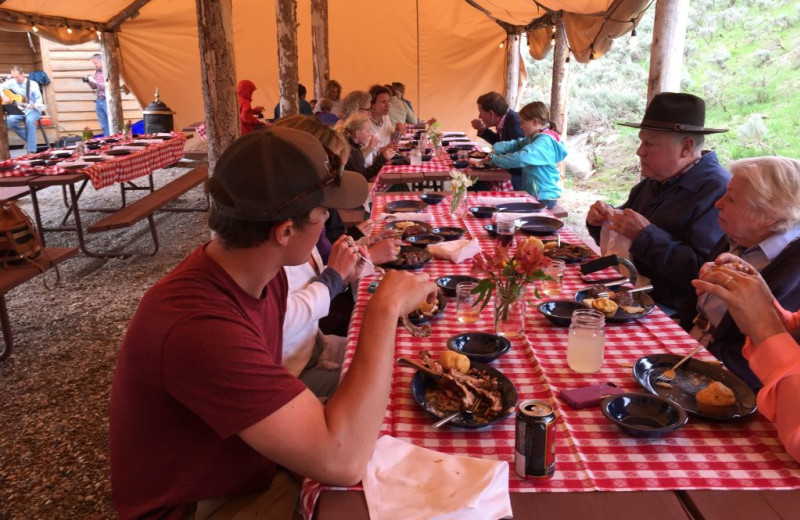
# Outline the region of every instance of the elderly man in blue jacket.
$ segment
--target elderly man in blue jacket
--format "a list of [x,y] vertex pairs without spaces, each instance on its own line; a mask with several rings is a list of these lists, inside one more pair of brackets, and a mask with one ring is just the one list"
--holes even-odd
[[629,252],[637,270],[652,280],[654,301],[668,314],[673,314],[694,289],[691,284],[715,243],[721,238],[722,232],[718,224],[715,203],[725,192],[731,175],[720,164],[715,153],[702,150],[705,135],[728,130],[705,127],[705,103],[701,98],[685,93],[662,93],[655,96],[647,108],[641,123],[621,123],[626,126],[639,128],[640,145],[637,151],[640,161],[643,180],[633,187],[627,200],[618,210],[601,201],[594,202],[587,215],[587,228],[598,243],[602,224],[609,223],[611,229],[632,240]]
[[[494,144],[500,141],[511,141],[524,137],[519,114],[510,108],[505,98],[497,92],[489,92],[478,97],[477,102],[479,117],[471,121],[472,127],[477,131],[477,135],[489,143]],[[514,189],[524,191],[522,179],[522,170],[518,168],[510,168],[509,172]],[[496,127],[495,132],[489,127]]]

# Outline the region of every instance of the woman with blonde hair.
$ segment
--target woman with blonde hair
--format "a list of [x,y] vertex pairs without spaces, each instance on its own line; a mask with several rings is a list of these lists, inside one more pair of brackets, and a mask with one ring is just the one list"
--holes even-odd
[[342,121],[346,120],[351,115],[355,113],[363,113],[368,115],[370,113],[371,105],[371,97],[369,93],[361,90],[356,90],[347,94],[341,102],[339,116]]
[[322,111],[321,100],[326,98],[330,100],[332,105],[329,111],[332,115],[340,116],[340,100],[342,89],[341,84],[337,81],[332,79],[327,82],[322,98],[316,103],[313,112],[317,113]]
[[509,141],[495,142],[493,152],[484,159],[484,164],[506,168],[521,168],[523,189],[535,197],[550,210],[555,206],[562,191],[559,183],[561,174],[556,165],[566,157],[567,152],[562,143],[555,124],[549,120],[549,113],[546,106],[540,102],[533,102],[523,107],[519,113],[520,125],[525,137]]
[[372,180],[386,163],[389,160],[394,156],[395,152],[391,149],[387,149],[376,157],[371,166],[367,167],[365,165],[363,149],[369,145],[373,137],[373,133],[370,123],[369,116],[364,113],[356,113],[349,116],[340,128],[350,147],[350,153],[346,164],[345,169],[361,173],[368,180]]
[[[708,258],[716,259],[714,263],[703,264],[699,272],[699,278],[706,278],[716,264],[747,274],[759,273],[774,296],[776,303],[792,312],[800,308],[800,208],[800,161],[781,157],[756,157],[733,162],[730,167],[732,177],[725,193],[715,204],[719,210],[718,221],[724,235],[711,251]],[[734,373],[755,389],[762,387],[762,382],[751,369],[743,354],[745,336],[738,328],[724,300],[714,293],[705,293],[690,299],[680,312],[681,325],[703,344]],[[736,278],[725,278],[726,289],[736,282]]]

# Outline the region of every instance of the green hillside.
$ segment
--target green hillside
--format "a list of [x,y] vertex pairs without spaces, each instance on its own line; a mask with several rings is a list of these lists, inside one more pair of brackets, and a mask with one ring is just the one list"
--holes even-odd
[[[775,154],[800,158],[800,97],[796,93],[800,87],[800,1],[772,0],[691,0],[681,90],[702,96],[707,102],[706,126],[730,128],[728,133],[711,136],[707,141],[708,146],[716,150],[723,164],[739,158]],[[617,126],[615,122],[640,120],[645,107],[650,48],[655,3],[643,16],[637,28],[638,40],[632,45],[628,34],[619,39],[605,57],[586,64],[571,63],[567,130],[573,142],[588,146],[587,154],[598,172],[588,180],[574,183],[576,188],[597,191],[613,203],[621,202],[638,175],[638,161],[635,152],[638,142],[635,130]],[[551,58],[539,62],[527,61],[528,82],[523,93],[523,103],[539,99],[549,103],[552,63]]]

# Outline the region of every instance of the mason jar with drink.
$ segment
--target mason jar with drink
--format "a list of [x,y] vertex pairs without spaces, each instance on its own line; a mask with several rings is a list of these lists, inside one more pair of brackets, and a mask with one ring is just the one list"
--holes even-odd
[[594,309],[578,309],[573,312],[569,331],[567,351],[567,362],[570,368],[579,373],[594,373],[600,370],[603,364],[605,335],[604,331],[605,315]]

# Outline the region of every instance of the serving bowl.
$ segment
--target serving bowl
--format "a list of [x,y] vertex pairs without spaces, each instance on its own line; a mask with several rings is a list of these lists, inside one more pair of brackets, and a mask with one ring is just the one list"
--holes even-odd
[[423,155],[421,158],[422,162],[426,162],[431,160],[432,158],[432,156],[428,155]]
[[436,284],[447,296],[454,297],[456,296],[457,285],[462,282],[472,282],[477,283],[481,280],[470,276],[464,275],[448,275],[436,279]]
[[550,321],[556,325],[561,326],[570,326],[572,314],[575,310],[591,308],[589,305],[572,300],[553,300],[543,302],[538,305],[538,311]]
[[435,205],[441,203],[444,198],[444,195],[438,194],[428,193],[424,193],[418,197],[428,205]]
[[445,240],[443,236],[436,234],[418,234],[414,235],[406,236],[405,241],[413,245],[420,246],[424,247],[431,244],[436,244],[441,242]]
[[483,332],[469,332],[450,337],[447,341],[447,345],[449,349],[467,356],[472,361],[483,363],[488,363],[496,359],[510,350],[511,344],[507,338],[494,334]]
[[492,214],[496,212],[496,207],[492,206],[475,206],[468,209],[474,217],[479,218],[491,218]]
[[638,437],[655,438],[680,429],[688,421],[687,411],[669,399],[654,395],[638,392],[630,392],[605,397],[601,403],[601,412],[608,419],[629,435]]
[[457,169],[464,169],[468,167],[469,167],[469,161],[465,161],[455,160],[453,163],[453,167]]
[[432,232],[443,237],[445,241],[451,241],[459,239],[463,236],[466,231],[466,229],[459,227],[444,226],[446,227],[438,227],[434,228]]
[[455,146],[450,146],[445,149],[446,153],[451,154],[457,154],[457,153],[459,150],[459,148]]

